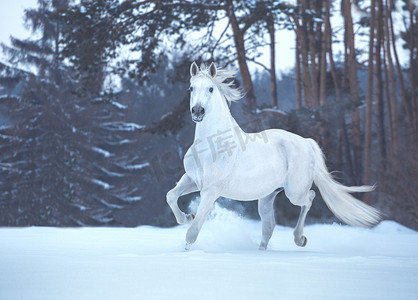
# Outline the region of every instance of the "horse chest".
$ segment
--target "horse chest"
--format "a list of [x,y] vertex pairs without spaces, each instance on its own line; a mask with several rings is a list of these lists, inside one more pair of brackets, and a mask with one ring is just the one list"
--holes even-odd
[[204,149],[192,146],[187,152],[184,158],[184,167],[187,174],[196,184],[201,191],[203,187],[223,183],[231,171],[233,164],[234,156],[227,153],[214,153],[210,151],[204,151]]

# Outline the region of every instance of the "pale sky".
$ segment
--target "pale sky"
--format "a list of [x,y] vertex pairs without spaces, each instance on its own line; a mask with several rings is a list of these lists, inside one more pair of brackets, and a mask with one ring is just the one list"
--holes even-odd
[[37,5],[37,0],[0,0],[0,42],[5,44],[10,45],[10,41],[9,36],[12,35],[19,38],[26,38],[30,36],[30,31],[26,30],[24,26],[24,22],[23,18],[24,14],[24,9],[38,6]]

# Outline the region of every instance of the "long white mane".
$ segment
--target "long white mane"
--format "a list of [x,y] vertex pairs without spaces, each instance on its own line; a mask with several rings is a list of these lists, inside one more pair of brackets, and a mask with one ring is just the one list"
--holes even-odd
[[[216,68],[216,74],[213,78],[209,72],[209,68],[204,64],[202,63],[197,74],[191,78],[191,83],[198,78],[205,77],[211,80],[225,98],[229,104],[232,102],[237,101],[243,98],[245,94],[241,88],[236,86],[235,82],[235,78],[236,72],[231,70],[227,70],[222,68]],[[227,80],[231,78],[233,80]]]

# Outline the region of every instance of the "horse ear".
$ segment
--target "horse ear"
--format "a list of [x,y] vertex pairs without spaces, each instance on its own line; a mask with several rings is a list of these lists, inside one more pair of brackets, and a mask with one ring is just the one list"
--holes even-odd
[[215,62],[212,62],[209,67],[209,74],[213,77],[215,77],[217,73],[217,69],[214,63]]
[[197,62],[193,62],[191,65],[190,70],[190,74],[192,77],[196,75],[198,73],[199,69],[196,63]]

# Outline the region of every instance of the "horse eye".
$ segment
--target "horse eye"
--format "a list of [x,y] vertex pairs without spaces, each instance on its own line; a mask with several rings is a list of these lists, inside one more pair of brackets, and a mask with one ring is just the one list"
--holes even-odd
[[214,92],[213,91],[213,87],[210,87],[209,90],[210,93]]
[[193,91],[193,87],[191,85],[188,90],[191,92]]

